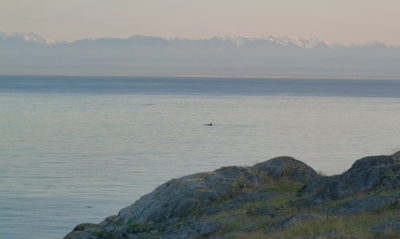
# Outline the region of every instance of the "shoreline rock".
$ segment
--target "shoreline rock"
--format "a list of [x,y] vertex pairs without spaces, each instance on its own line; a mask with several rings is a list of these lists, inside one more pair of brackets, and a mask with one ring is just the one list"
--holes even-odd
[[[274,158],[250,167],[231,166],[221,168],[211,172],[198,173],[171,180],[159,186],[152,192],[142,197],[133,204],[122,209],[117,215],[108,217],[98,224],[84,223],[77,226],[63,239],[101,239],[184,238],[225,238],[229,236],[235,238],[234,234],[257,233],[265,234],[281,232],[295,225],[318,219],[319,215],[346,216],[372,212],[397,205],[400,199],[400,151],[390,156],[371,156],[357,160],[350,169],[340,175],[322,176],[305,163],[288,156]],[[367,233],[385,235],[384,231],[377,230],[377,225],[371,224]],[[394,218],[378,222],[384,225],[395,224],[395,229],[400,227]],[[389,233],[400,233],[399,229]]]

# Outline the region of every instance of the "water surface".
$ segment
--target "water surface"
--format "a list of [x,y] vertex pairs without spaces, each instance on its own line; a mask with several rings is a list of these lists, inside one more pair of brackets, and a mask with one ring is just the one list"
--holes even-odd
[[[239,79],[211,78],[94,77],[11,76],[0,76],[0,238],[61,238],[78,224],[84,222],[100,222],[106,217],[112,215],[169,179],[197,172],[214,170],[222,166],[237,165],[252,165],[280,155],[289,155],[305,162],[315,169],[330,174],[340,173],[349,168],[355,160],[367,155],[390,154],[399,146],[400,123],[400,81],[372,80]],[[212,127],[203,125],[212,122]]]

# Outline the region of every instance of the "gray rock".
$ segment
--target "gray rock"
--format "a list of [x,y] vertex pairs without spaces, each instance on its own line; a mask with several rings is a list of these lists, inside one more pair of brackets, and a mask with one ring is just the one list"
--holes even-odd
[[277,180],[284,178],[297,182],[308,182],[318,177],[317,173],[310,167],[302,162],[289,157],[278,157],[248,168],[234,166],[221,168],[213,172],[190,175],[179,179],[172,180],[159,187],[153,192],[141,198],[134,204],[120,211],[118,215],[119,220],[126,224],[131,221],[138,222],[151,221],[156,223],[165,221],[171,218],[178,217],[188,217],[194,211],[209,205],[214,202],[223,199],[234,198],[242,190],[246,188],[254,188],[264,181],[266,176],[271,177]]
[[370,231],[376,235],[378,239],[379,238],[389,238],[390,235],[391,237],[390,238],[395,238],[393,234],[397,234],[397,237],[400,233],[400,217],[395,217],[378,224],[370,227]]
[[365,157],[356,161],[352,166],[347,172],[351,172],[369,169],[369,168],[373,167],[377,167],[382,166],[393,164],[395,163],[395,160],[390,156],[383,155],[381,156],[371,156]]
[[[290,157],[278,157],[248,168],[235,166],[221,168],[212,172],[199,173],[171,180],[157,188],[152,192],[142,197],[133,204],[121,210],[118,215],[109,217],[99,224],[92,224],[93,228],[83,228],[79,231],[71,232],[69,239],[98,238],[146,238],[150,236],[162,238],[191,238],[195,235],[201,236],[211,232],[218,226],[215,222],[200,222],[195,219],[200,215],[208,215],[235,208],[244,207],[244,203],[252,201],[267,201],[281,193],[267,193],[255,192],[258,187],[269,180],[280,180],[304,183],[308,182],[318,177],[317,172],[307,165]],[[181,221],[187,221],[187,224],[182,224]],[[249,189],[254,193],[247,193]],[[156,230],[158,234],[151,233]]]
[[304,187],[300,189],[297,194],[298,197],[307,196],[314,194],[327,184],[328,182],[333,180],[335,177],[336,176],[327,177],[329,176],[325,176],[318,178],[303,186]]
[[[213,172],[196,174],[177,179],[172,180],[160,186],[153,192],[141,198],[137,202],[130,206],[121,210],[118,215],[119,220],[124,223],[133,222],[138,222],[151,221],[156,223],[160,222],[164,222],[169,219],[179,217],[188,217],[192,212],[208,205],[216,201],[231,198],[244,187],[251,187],[254,185],[258,185],[257,176],[249,172],[246,168],[240,167],[229,167],[222,168]],[[245,185],[239,185],[238,182],[241,182]]]
[[[98,226],[98,224],[88,223],[83,223],[78,225],[70,232],[70,233],[66,235],[63,239],[70,239],[77,238],[77,236],[81,234],[84,230],[92,228],[97,228]],[[85,237],[89,239],[92,235],[90,234]],[[89,235],[90,237],[88,237]]]
[[347,215],[366,212],[370,212],[384,207],[397,204],[397,199],[400,198],[400,195],[396,194],[395,195],[383,196],[368,196],[360,198],[352,199],[342,203],[338,206],[325,208],[319,212],[333,214]]
[[314,216],[307,214],[296,214],[284,220],[279,222],[274,225],[273,230],[282,230],[299,223],[301,223],[307,220],[310,220],[315,218]]
[[267,176],[277,180],[286,179],[296,182],[307,183],[319,177],[318,176],[317,172],[306,164],[302,162],[291,157],[283,156],[284,157],[279,157],[271,159],[265,162],[254,165],[251,169],[263,175],[267,175]]
[[262,202],[266,202],[270,200],[279,195],[282,195],[282,193],[248,193],[250,194],[245,194],[239,195],[234,199],[220,204],[207,207],[199,212],[198,215],[200,216],[205,215],[209,215],[217,213],[228,210],[232,210],[242,208],[246,206],[245,203],[248,202],[253,201]]
[[274,217],[278,214],[277,207],[275,206],[260,206],[262,207],[257,207],[253,209],[247,211],[247,214],[250,215],[257,215],[257,216],[261,215],[265,216]]
[[308,206],[319,205],[331,201],[344,199],[357,194],[366,194],[371,191],[382,191],[395,188],[400,188],[400,164],[390,156],[369,156],[356,161],[350,169],[343,174],[325,179],[317,179],[319,182],[314,181],[310,183],[310,187],[306,186],[302,192],[314,193],[301,204],[303,206]]
[[219,228],[219,224],[211,221],[190,221],[188,222],[179,224],[178,228],[170,228],[164,232],[162,236],[155,237],[155,238],[162,239],[188,239],[193,238],[204,237],[210,234]]

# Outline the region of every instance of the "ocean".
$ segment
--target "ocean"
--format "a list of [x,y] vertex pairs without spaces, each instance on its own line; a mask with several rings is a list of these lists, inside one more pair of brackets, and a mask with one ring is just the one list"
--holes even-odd
[[223,166],[248,166],[279,156],[291,156],[306,163],[315,169],[330,175],[343,172],[351,166],[354,161],[365,156],[394,153],[400,146],[400,80],[275,79],[182,77],[89,77],[67,76],[0,76],[0,238],[26,239],[41,238],[62,238],[78,224],[85,222],[97,223],[127,206],[168,180],[197,172],[214,170]]

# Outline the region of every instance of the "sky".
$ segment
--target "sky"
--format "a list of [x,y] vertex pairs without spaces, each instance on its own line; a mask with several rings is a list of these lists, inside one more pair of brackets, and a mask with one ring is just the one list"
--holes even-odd
[[186,38],[195,39],[229,35],[236,36],[245,36],[268,35],[322,38],[330,42],[340,44],[365,43],[377,40],[390,44],[400,45],[400,0],[394,0],[115,0],[69,0],[65,1],[45,0],[0,0],[0,31],[7,32],[33,32],[51,39],[71,42],[79,39],[108,37],[125,38],[138,34],[148,36],[156,36],[166,38]]

